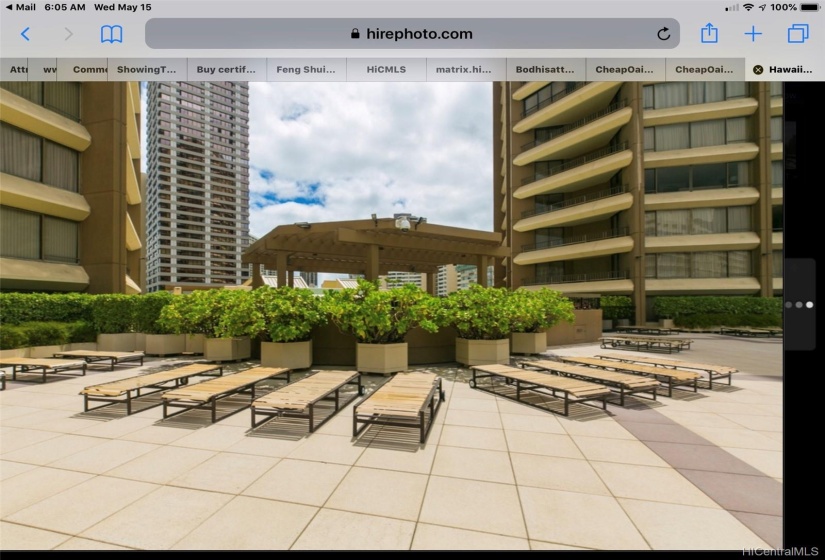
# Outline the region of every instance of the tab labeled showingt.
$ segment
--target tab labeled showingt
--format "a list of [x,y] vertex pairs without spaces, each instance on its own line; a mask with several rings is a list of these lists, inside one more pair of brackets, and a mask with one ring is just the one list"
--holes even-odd
[[131,59],[109,59],[109,81],[135,81],[139,80],[152,81],[165,81],[187,80],[187,59],[148,59],[135,58]]

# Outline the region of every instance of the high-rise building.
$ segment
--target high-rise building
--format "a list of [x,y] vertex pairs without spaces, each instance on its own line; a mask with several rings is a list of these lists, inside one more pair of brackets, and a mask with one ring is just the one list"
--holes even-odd
[[568,293],[625,294],[633,297],[638,322],[652,319],[651,298],[660,295],[774,295],[782,292],[783,124],[782,83],[712,82],[655,82],[511,82],[494,84],[494,228],[502,230],[512,254],[496,267],[496,280],[511,287],[546,286]]
[[147,192],[147,291],[180,287],[184,290],[242,284],[249,276],[249,268],[241,264],[241,254],[249,242],[249,111],[248,84],[240,82],[149,82],[147,98],[147,137],[148,141]]
[[426,274],[413,272],[401,271],[390,271],[384,278],[387,287],[400,287],[408,284],[412,284],[423,290],[427,290]]
[[140,165],[140,101],[138,84],[126,82],[9,82],[0,83],[0,222],[0,289],[28,291],[86,291],[92,293],[140,293],[144,286],[144,236]]
[[[436,288],[435,295],[440,296],[444,296],[455,291],[467,289],[472,284],[478,283],[478,268],[474,265],[460,264],[454,265],[450,264],[439,267],[436,277]],[[493,286],[493,267],[488,267],[487,272],[487,286]]]

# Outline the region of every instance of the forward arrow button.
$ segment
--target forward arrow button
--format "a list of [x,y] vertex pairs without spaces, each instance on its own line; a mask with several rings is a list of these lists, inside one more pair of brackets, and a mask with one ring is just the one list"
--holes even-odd
[[63,40],[66,41],[73,36],[73,32],[71,32],[71,30],[66,27],[67,28],[64,28],[68,33],[67,37]]

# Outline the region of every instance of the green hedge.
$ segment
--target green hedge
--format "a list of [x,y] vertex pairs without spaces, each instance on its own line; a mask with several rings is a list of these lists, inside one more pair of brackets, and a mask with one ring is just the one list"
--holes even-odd
[[96,341],[97,332],[91,323],[83,321],[69,323],[49,322],[28,322],[15,325],[0,324],[0,349],[4,350],[8,349],[23,348],[31,346],[43,346]]
[[750,315],[782,314],[782,298],[769,298],[745,296],[668,296],[654,298],[654,311],[657,317],[677,319],[686,315],[707,314]]
[[88,321],[92,320],[92,306],[95,296],[87,294],[72,293],[62,294],[28,293],[0,293],[0,320],[7,325],[16,325],[27,322],[39,322],[48,321],[65,322]]
[[630,296],[600,296],[600,307],[603,313],[603,319],[613,320],[624,319],[631,319],[635,313],[635,309]]
[[747,314],[734,314],[716,313],[714,314],[698,314],[681,316],[674,320],[675,325],[680,327],[694,329],[706,329],[723,326],[732,327],[781,327],[783,323],[781,313]]

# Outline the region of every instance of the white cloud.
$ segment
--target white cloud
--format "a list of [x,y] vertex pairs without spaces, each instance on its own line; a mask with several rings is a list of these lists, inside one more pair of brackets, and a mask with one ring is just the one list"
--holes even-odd
[[[251,233],[259,237],[280,224],[365,218],[374,212],[383,218],[404,210],[427,218],[430,222],[492,231],[493,154],[492,149],[492,86],[488,83],[251,83],[250,92]],[[262,178],[261,170],[272,174]]]

